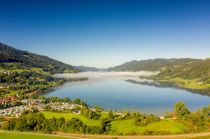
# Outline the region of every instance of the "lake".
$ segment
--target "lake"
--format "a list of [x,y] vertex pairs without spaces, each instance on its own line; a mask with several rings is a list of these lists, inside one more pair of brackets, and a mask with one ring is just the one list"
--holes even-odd
[[[210,104],[210,97],[194,93],[188,92],[190,91],[180,89],[167,87],[163,88],[152,86],[134,83],[127,81],[128,79],[130,80],[143,81],[138,78],[139,74],[138,75],[132,74],[121,74],[113,76],[112,74],[109,75],[105,74],[97,75],[97,73],[89,73],[95,76],[87,75],[90,80],[85,81],[73,82],[69,82],[44,95],[49,96],[68,97],[71,99],[80,98],[85,101],[92,106],[99,105],[106,109],[120,110],[139,111],[146,113],[151,113],[159,115],[163,115],[167,111],[173,111],[173,107],[176,102],[181,101],[187,105],[190,110],[195,110],[202,107]],[[85,75],[83,72],[83,78]]]

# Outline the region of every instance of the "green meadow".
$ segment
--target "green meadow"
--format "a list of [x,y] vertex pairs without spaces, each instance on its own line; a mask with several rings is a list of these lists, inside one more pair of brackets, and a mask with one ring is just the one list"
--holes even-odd
[[[189,130],[187,126],[175,120],[167,119],[169,120],[162,120],[158,122],[154,122],[145,126],[137,126],[134,122],[134,121],[130,119],[131,120],[115,120],[111,122],[111,131],[109,131],[113,134],[121,135],[132,134],[145,134],[145,132],[149,131],[155,133],[160,133],[158,134],[164,133],[175,134],[187,132]],[[48,112],[44,111],[46,112],[42,112],[46,118],[50,119],[53,117],[58,118],[63,117],[66,119],[77,118],[81,120],[83,122],[88,125],[95,126],[100,126],[101,122],[100,120],[93,120],[89,119],[82,115],[72,113],[54,112]],[[103,118],[104,117],[107,115],[103,114]]]
[[[0,134],[0,139],[71,139],[73,138],[65,137],[61,137],[48,134],[42,134],[34,133],[26,132],[6,131],[1,131]],[[209,139],[210,137],[210,136],[202,136],[204,137],[200,136],[202,137],[177,137],[167,138],[170,139]],[[105,137],[99,138],[101,137],[94,137],[93,135],[92,139],[101,139]],[[120,137],[113,137],[116,139],[120,139]],[[108,136],[105,138],[113,138]],[[158,139],[162,138],[160,137],[158,138],[156,139]],[[162,137],[165,138],[165,137],[166,136]],[[141,139],[141,137],[138,138]],[[132,137],[131,135],[130,137]]]
[[128,134],[143,134],[148,131],[159,134],[164,133],[174,134],[183,133],[187,131],[188,129],[188,127],[183,124],[178,122],[174,120],[162,120],[158,122],[154,122],[145,126],[139,126],[135,125],[134,121],[132,120],[116,120],[111,122],[112,128],[112,132],[119,134],[125,135]]
[[88,125],[95,126],[100,126],[100,120],[95,120],[89,119],[86,117],[82,115],[78,114],[70,113],[71,112],[66,113],[62,112],[48,112],[44,111],[46,112],[42,112],[46,118],[51,119],[52,117],[59,118],[64,117],[62,118],[68,119],[77,118],[79,119],[84,123]]
[[4,131],[6,132],[0,132],[0,139],[67,139],[63,137],[58,137],[47,134],[41,134],[33,133],[27,132],[29,133],[23,132],[24,133],[20,132],[12,132],[8,131],[10,132]]

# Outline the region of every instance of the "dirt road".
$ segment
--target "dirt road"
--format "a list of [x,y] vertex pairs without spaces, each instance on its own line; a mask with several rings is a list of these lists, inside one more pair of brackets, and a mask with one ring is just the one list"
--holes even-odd
[[210,132],[206,133],[202,133],[194,134],[188,134],[172,135],[164,135],[148,136],[119,136],[103,135],[89,135],[77,134],[61,133],[56,133],[56,136],[59,136],[72,138],[72,137],[80,139],[83,138],[101,139],[181,139],[185,138],[202,137],[209,137],[209,139],[210,139]]

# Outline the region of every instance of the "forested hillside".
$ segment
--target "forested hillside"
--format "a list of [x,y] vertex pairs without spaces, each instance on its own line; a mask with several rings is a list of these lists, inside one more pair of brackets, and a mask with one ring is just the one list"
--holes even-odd
[[187,89],[190,89],[202,91],[205,95],[206,94],[210,95],[210,59],[203,59],[205,60],[199,59],[191,59],[187,58],[189,59],[156,59],[137,61],[133,61],[122,64],[122,65],[107,69],[110,71],[142,71],[140,70],[147,71],[159,71],[161,72],[157,75],[150,78],[161,83],[168,84]]
[[78,72],[78,70],[72,66],[58,61],[45,56],[43,56],[35,54],[25,51],[19,50],[4,44],[0,43],[0,98],[2,97],[9,96],[13,96],[17,94],[20,96],[30,95],[44,92],[49,89],[64,83],[65,79],[60,79],[54,78],[50,75],[55,73],[72,72]]
[[67,72],[74,72],[79,71],[72,66],[61,62],[53,59],[46,56],[39,55],[35,54],[25,51],[19,50],[4,44],[0,43],[0,63],[8,62],[11,63],[19,63],[22,65],[20,66],[30,67],[34,67],[41,68],[45,71],[53,73],[58,73],[66,71]]
[[191,63],[195,63],[201,61],[200,59],[181,58],[182,59],[153,59],[137,61],[136,60],[124,63],[124,64],[107,69],[110,71],[143,71],[141,70],[148,71],[159,71],[163,69],[174,68],[172,67],[180,66],[184,66],[186,64]]
[[187,62],[181,65],[174,65],[174,66],[163,69],[161,69],[161,73],[156,76],[160,78],[169,77],[174,77],[172,78],[180,77],[186,79],[190,79],[201,78],[201,80],[206,80],[210,79],[210,59],[206,59],[204,60],[196,60],[189,62]]

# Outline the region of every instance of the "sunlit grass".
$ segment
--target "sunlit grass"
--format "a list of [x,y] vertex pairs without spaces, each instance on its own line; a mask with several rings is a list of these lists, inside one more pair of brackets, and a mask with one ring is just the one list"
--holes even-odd
[[113,132],[117,133],[118,134],[131,134],[133,133],[142,134],[146,131],[159,132],[167,132],[172,134],[181,133],[182,133],[188,130],[188,128],[184,125],[183,124],[173,120],[160,120],[162,121],[152,123],[146,126],[139,126],[135,125],[134,121],[132,120],[118,120],[116,121],[112,121],[112,124],[111,122]]
[[178,86],[191,89],[205,89],[210,88],[210,84],[205,84],[199,81],[200,79],[198,78],[190,80],[190,79],[175,78],[171,78],[169,79],[165,78],[165,79],[159,81],[164,82],[173,82],[177,84]]
[[[4,131],[6,132],[0,132],[0,139],[67,139],[63,137],[58,137],[46,134],[41,134],[33,133],[27,132],[29,133],[25,132],[8,132]],[[69,137],[68,139],[70,139]]]
[[67,113],[61,112],[50,112],[44,111],[46,112],[42,112],[46,118],[51,119],[52,117],[59,118],[63,117],[64,118],[67,120],[68,119],[77,118],[81,120],[83,122],[88,125],[95,126],[100,126],[101,122],[100,120],[93,120],[89,119],[86,117],[82,115],[78,114],[76,114],[68,112]]

